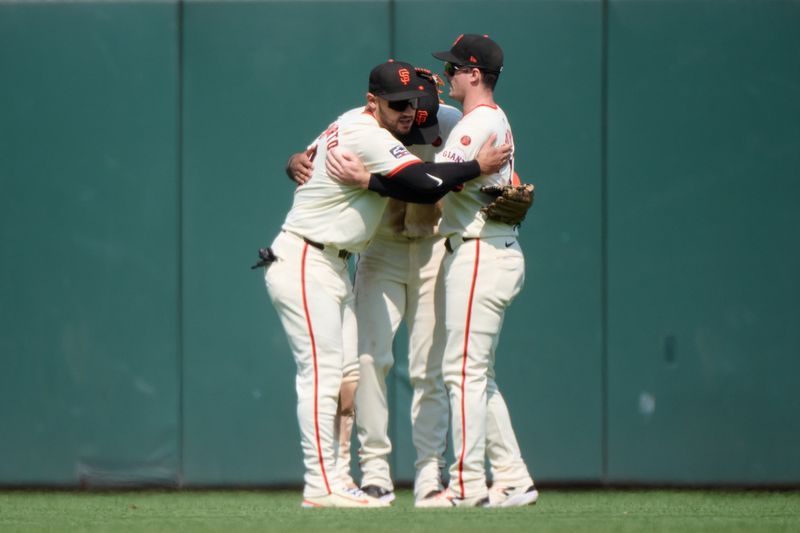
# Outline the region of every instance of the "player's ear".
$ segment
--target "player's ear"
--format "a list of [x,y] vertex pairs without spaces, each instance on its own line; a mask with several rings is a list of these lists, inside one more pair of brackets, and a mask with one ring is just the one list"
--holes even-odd
[[474,85],[478,85],[482,83],[483,75],[483,71],[477,68],[472,68],[469,74],[470,83]]
[[366,107],[369,112],[373,113],[377,110],[378,104],[377,97],[371,93],[366,93],[367,103]]

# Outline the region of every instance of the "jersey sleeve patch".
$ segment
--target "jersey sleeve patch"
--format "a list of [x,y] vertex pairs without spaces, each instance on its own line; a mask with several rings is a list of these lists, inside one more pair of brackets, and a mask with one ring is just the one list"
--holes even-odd
[[395,159],[401,159],[410,155],[411,155],[409,151],[402,145],[398,145],[391,148],[390,152]]

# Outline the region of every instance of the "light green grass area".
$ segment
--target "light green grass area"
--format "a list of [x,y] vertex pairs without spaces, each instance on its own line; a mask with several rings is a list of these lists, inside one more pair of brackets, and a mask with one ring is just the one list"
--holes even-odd
[[301,493],[285,491],[220,491],[58,492],[0,491],[0,531],[123,531],[148,532],[213,531],[349,531],[353,532],[392,531],[415,532],[511,531],[574,532],[639,531],[800,532],[800,492],[659,490],[631,491],[599,490],[545,490],[535,506],[511,509],[414,509],[410,491],[400,491],[392,508],[365,510],[325,509],[301,509]]

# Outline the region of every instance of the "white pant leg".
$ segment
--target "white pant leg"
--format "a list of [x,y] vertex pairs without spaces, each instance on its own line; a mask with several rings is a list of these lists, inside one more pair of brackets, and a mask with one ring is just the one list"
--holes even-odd
[[359,379],[359,368],[357,322],[355,307],[355,298],[352,286],[348,278],[348,284],[351,288],[351,295],[346,303],[344,311],[343,320],[345,327],[343,341],[345,347],[343,363],[343,374],[345,381],[358,383]]
[[356,395],[356,423],[360,446],[359,456],[362,473],[361,486],[375,485],[393,491],[389,460],[392,448],[388,433],[389,415],[385,379],[394,362],[392,343],[406,308],[406,280],[408,273],[407,244],[378,236],[359,257],[355,277],[356,313],[358,325],[359,383]]
[[409,244],[409,262],[408,303],[406,317],[409,335],[409,376],[413,391],[411,410],[412,438],[416,452],[414,492],[417,499],[442,488],[441,475],[443,469],[449,423],[449,402],[442,375],[442,360],[445,342],[444,313],[444,284],[442,262],[445,251],[443,239],[438,236],[414,241]]
[[528,487],[533,485],[533,480],[523,459],[511,422],[510,416],[505,402],[492,377],[488,381],[488,398],[486,432],[486,451],[490,466],[493,484],[508,487]]
[[[347,300],[343,312],[343,343],[344,351],[342,384],[357,384],[359,380],[359,369],[357,343],[357,325],[355,313],[355,299],[354,295]],[[350,442],[355,419],[354,414],[345,414],[339,413],[334,422],[334,436],[335,452],[337,460],[337,474],[342,484],[349,487],[355,484],[351,474],[351,451]]]
[[297,366],[296,387],[298,401],[297,410],[305,468],[304,496],[313,497],[327,494],[338,488],[333,433],[339,390],[341,385],[344,347],[343,338],[349,334],[354,336],[356,332],[346,332],[344,314],[348,305],[352,305],[352,292],[349,281],[346,262],[333,254],[315,249],[296,236],[283,232],[274,240],[272,248],[279,259],[266,269],[265,278],[267,289],[285,330]]
[[487,446],[487,427],[490,377],[493,377],[494,350],[497,345],[505,311],[521,288],[524,280],[524,259],[517,243],[506,249],[502,239],[470,240],[457,247],[445,259],[447,344],[443,364],[444,377],[450,398],[455,461],[450,470],[450,487],[463,498],[485,497],[487,490],[484,464]]
[[[495,372],[494,368],[497,345],[499,341],[498,334],[492,351],[487,384],[487,393],[486,452],[492,476],[492,483],[507,487],[528,487],[533,485],[533,480],[523,459],[512,425],[509,411],[495,380]],[[524,275],[524,261],[519,268]],[[520,286],[525,279],[520,280]],[[502,319],[499,326],[502,328]]]

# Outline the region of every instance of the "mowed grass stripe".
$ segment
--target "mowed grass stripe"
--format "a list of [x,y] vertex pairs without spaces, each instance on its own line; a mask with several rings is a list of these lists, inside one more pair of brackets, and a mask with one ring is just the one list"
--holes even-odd
[[411,491],[399,491],[397,500],[389,510],[300,509],[301,494],[296,491],[224,491],[60,492],[12,491],[0,492],[0,531],[134,531],[139,532],[184,531],[434,531],[438,533],[465,531],[551,531],[560,532],[653,531],[684,532],[689,531],[800,532],[800,492],[660,490],[630,491],[602,490],[544,490],[536,506],[511,509],[461,509],[429,510],[414,509]]

